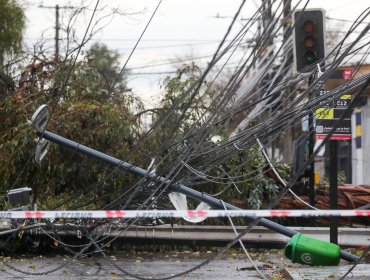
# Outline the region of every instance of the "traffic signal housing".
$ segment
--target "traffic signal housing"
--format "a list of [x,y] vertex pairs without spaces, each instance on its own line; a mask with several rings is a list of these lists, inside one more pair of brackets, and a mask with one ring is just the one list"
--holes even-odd
[[320,9],[310,9],[308,10],[296,10],[293,16],[294,20],[294,64],[295,72],[305,73],[306,72],[311,72],[314,66],[318,63],[322,66],[324,65],[325,51],[326,47],[325,40],[325,23],[324,10]]

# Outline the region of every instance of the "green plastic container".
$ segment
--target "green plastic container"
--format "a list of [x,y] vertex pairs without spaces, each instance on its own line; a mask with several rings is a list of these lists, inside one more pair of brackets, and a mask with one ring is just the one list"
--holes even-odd
[[310,265],[315,266],[325,266],[338,265],[340,258],[341,249],[338,245],[328,242],[312,238],[299,233],[292,237],[285,248],[285,256],[290,259],[294,263],[298,263]]

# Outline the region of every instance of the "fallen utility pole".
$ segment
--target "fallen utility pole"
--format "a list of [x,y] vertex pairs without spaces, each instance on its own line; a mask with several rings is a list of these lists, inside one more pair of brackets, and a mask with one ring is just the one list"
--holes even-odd
[[[240,210],[240,208],[230,204],[221,202],[220,200],[209,195],[192,189],[184,185],[178,183],[174,183],[169,180],[154,173],[128,163],[88,147],[48,131],[39,132],[40,130],[36,133],[39,137],[50,141],[68,148],[116,167],[134,174],[141,177],[145,177],[156,182],[160,183],[169,187],[171,191],[178,192],[197,200],[207,203],[213,208],[222,209],[225,207],[229,210]],[[296,231],[264,218],[261,218],[258,222],[259,225],[286,236],[292,237],[300,232]],[[358,260],[358,257],[341,250],[340,257],[345,260],[352,262]],[[252,222],[257,218],[250,216],[248,216],[244,218]]]

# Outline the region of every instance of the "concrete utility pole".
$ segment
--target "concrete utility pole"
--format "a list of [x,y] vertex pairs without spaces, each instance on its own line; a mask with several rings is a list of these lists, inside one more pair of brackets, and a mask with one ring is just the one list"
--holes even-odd
[[[283,32],[284,54],[283,52],[284,58],[284,64],[283,69],[289,69],[292,65],[293,59],[293,55],[291,51],[290,52],[291,45],[288,40],[291,40],[292,32],[291,0],[283,0]],[[293,162],[293,152],[291,148],[293,144],[296,137],[295,134],[295,130],[294,126],[291,128],[287,129],[284,139],[279,140],[278,145],[282,154],[284,159],[288,162]],[[290,102],[294,97],[290,94],[293,88],[287,88],[282,94],[288,97]]]
[[[290,37],[291,35],[290,28],[291,30],[291,0],[283,0],[283,16],[284,18],[283,39],[285,43]],[[293,58],[293,57],[291,54],[289,58],[289,62],[291,65]]]
[[55,35],[55,59],[58,60],[59,56],[59,28],[60,30],[59,21],[59,5],[57,5],[55,6],[56,18]]
[[262,21],[262,25],[265,30],[270,23],[271,18],[272,20],[271,0],[263,0],[262,3],[263,8]]
[[59,34],[60,29],[59,14],[59,9],[71,9],[75,7],[67,6],[60,7],[59,5],[53,6],[43,6],[42,4],[38,6],[40,7],[38,8],[55,9],[55,49],[55,61],[58,62],[59,60],[59,39],[60,41]]
[[[144,177],[163,186],[168,186],[170,191],[181,193],[196,200],[209,204],[212,208],[217,209],[240,210],[240,208],[230,204],[224,203],[220,200],[203,192],[196,191],[180,183],[175,183],[168,179],[160,176],[153,172],[149,172],[141,168],[108,155],[68,139],[48,131],[38,124],[36,126],[38,131],[37,135],[42,138],[71,149],[76,152],[86,155],[125,171],[127,171],[140,177]],[[286,236],[291,237],[299,233],[299,232],[281,225],[268,219],[262,218],[258,219],[252,216],[246,216],[245,219],[250,222],[256,222],[260,225]],[[357,260],[360,258],[342,250],[340,253],[340,257],[345,260],[352,262]],[[36,116],[35,119],[39,119]]]

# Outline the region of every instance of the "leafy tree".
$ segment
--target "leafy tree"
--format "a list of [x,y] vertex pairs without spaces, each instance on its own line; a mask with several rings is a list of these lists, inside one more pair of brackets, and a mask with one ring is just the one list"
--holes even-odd
[[199,78],[201,73],[199,67],[194,64],[189,65],[185,65],[177,70],[173,77],[167,77],[163,82],[161,88],[163,91],[163,96],[157,108],[146,110],[152,112],[152,122],[159,125],[154,134],[156,138],[153,143],[160,145],[158,148],[163,154],[168,153],[167,148],[182,139],[183,136],[191,130],[198,129],[202,124],[201,117],[210,112],[208,106],[215,93],[214,89],[210,87],[207,81],[203,83],[198,92],[188,92],[188,90]]
[[16,1],[12,0],[0,0],[0,68],[0,98],[5,95],[9,94],[15,89],[15,85],[13,79],[9,76],[8,69],[5,64],[6,57],[13,54],[18,52],[21,48],[24,26],[25,28],[25,16],[23,10]]
[[[72,68],[72,61],[65,61],[64,64],[56,65],[54,61],[38,61],[25,69],[21,75],[20,86],[14,94],[8,96],[0,101],[0,132],[0,189],[4,192],[13,187],[29,186],[34,190],[39,204],[43,208],[52,208],[59,205],[64,208],[75,207],[98,207],[111,201],[114,193],[132,185],[138,179],[121,172],[114,172],[107,166],[57,145],[52,144],[47,158],[39,166],[34,163],[32,156],[35,150],[35,133],[27,121],[39,105],[48,102],[53,113],[47,129],[61,135],[110,154],[119,158],[123,158],[139,135],[141,126],[133,115],[142,109],[142,103],[131,92],[127,92],[122,78],[111,91],[104,87],[106,77],[91,62],[89,57],[85,57]],[[71,73],[68,86],[64,87],[65,78]],[[106,54],[111,59],[111,53],[107,49]],[[118,62],[113,59],[113,65]]]
[[23,36],[23,32],[25,27],[25,15],[23,10],[15,0],[0,0],[0,57],[0,65],[3,65],[4,61],[6,55],[13,52],[17,52],[21,47],[22,40]]
[[[35,133],[27,121],[39,105],[49,102],[53,117],[48,125],[49,130],[83,144],[144,167],[143,161],[154,155],[159,162],[157,173],[163,175],[179,161],[179,157],[185,154],[188,148],[198,144],[198,130],[203,126],[202,117],[212,113],[209,108],[209,104],[216,92],[205,80],[196,94],[189,94],[188,89],[201,76],[197,65],[188,65],[179,69],[174,77],[168,77],[163,84],[164,95],[160,107],[150,110],[156,128],[142,147],[133,154],[132,150],[141,140],[143,119],[147,125],[149,118],[139,118],[148,112],[134,95],[126,90],[125,79],[119,80],[115,87],[111,87],[101,69],[91,60],[91,56],[87,51],[88,56],[81,60],[71,70],[72,60],[56,65],[54,60],[44,61],[37,61],[24,70],[19,81],[19,87],[15,93],[0,100],[0,190],[4,192],[13,187],[29,186],[35,191],[39,207],[47,209],[60,208],[99,208],[111,202],[137,183],[138,178],[125,172],[117,171],[108,166],[57,145],[52,144],[47,158],[39,166],[34,163],[32,158],[35,148]],[[217,154],[217,145],[211,141],[212,130],[201,140],[203,144],[208,146],[215,145],[213,151],[202,156],[196,156],[188,162],[192,167],[199,168],[211,176],[222,177],[227,173],[237,176],[255,173],[253,178],[235,183],[244,192],[241,196],[232,186],[222,193],[222,198],[226,201],[240,200],[244,207],[258,208],[265,197],[273,196],[276,190],[275,184],[262,173],[263,160],[258,150],[249,151],[240,169],[240,162],[234,159],[226,159],[214,165],[203,165]],[[201,178],[184,168],[178,175],[185,183],[195,184],[202,192],[217,193],[225,186]],[[71,73],[67,88],[64,85],[64,79]],[[115,69],[107,69],[108,73],[118,73]],[[217,132],[222,136],[222,128],[216,128]],[[109,60],[114,56],[107,50]],[[111,65],[118,65],[117,61],[113,60]],[[105,59],[101,56],[96,62]]]
[[117,86],[125,86],[126,82],[126,71],[120,74],[120,69],[119,64],[120,54],[115,51],[109,50],[107,46],[103,44],[99,43],[94,43],[87,52],[87,55],[90,65],[96,68],[97,71],[101,77],[101,87],[106,89],[110,89],[114,84]]

